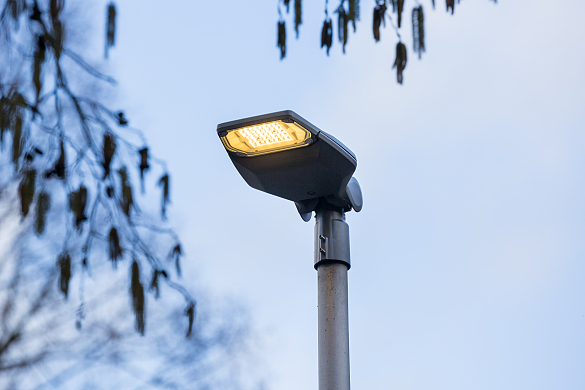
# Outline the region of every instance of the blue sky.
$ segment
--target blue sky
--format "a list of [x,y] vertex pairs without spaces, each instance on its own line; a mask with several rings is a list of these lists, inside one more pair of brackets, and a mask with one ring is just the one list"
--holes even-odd
[[[319,47],[324,2],[305,2],[299,41],[294,39],[291,15],[287,15],[288,41],[287,59],[279,61],[276,39],[277,1],[167,2],[119,0],[117,44],[104,68],[119,81],[118,94],[111,102],[124,108],[133,125],[144,130],[154,153],[167,161],[172,174],[171,220],[183,238],[186,255],[184,285],[206,286],[219,296],[233,297],[248,307],[260,344],[260,361],[271,389],[290,390],[317,388],[317,276],[313,266],[313,221],[304,224],[291,203],[249,188],[231,164],[214,130],[218,123],[290,108],[349,146],[358,157],[357,175],[365,195],[362,213],[349,213],[353,268],[349,271],[351,376],[353,389],[584,389],[585,352],[585,121],[582,112],[585,101],[584,4],[577,0],[550,1],[462,1],[451,17],[440,0],[435,11],[424,1],[427,52],[420,61],[411,53],[412,40],[409,22],[400,34],[410,53],[401,87],[392,68],[397,37],[389,27],[382,30],[382,42],[374,43],[371,30],[372,1],[362,0],[362,18],[343,55],[336,40],[328,58]],[[105,1],[91,11],[104,16]],[[405,1],[407,23],[414,2]],[[99,32],[101,19],[94,17]]]

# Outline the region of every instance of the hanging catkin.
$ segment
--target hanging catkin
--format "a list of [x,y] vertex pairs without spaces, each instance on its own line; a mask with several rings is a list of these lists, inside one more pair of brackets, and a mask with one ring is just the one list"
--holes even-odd
[[302,23],[302,7],[301,0],[295,0],[294,5],[294,13],[295,11],[294,20],[295,29],[296,35],[297,40],[299,36],[299,27]]
[[125,166],[118,170],[121,181],[122,196],[120,200],[120,206],[122,210],[126,215],[128,217],[130,217],[131,208],[135,206],[133,200],[133,194],[128,175],[127,171]]
[[146,147],[139,150],[140,159],[141,161],[139,166],[141,183],[141,188],[143,194],[145,192],[144,185],[144,172],[148,170],[150,167],[148,161],[148,147],[147,149]]
[[403,82],[403,70],[405,69],[407,61],[407,53],[405,45],[401,42],[398,42],[396,49],[396,57],[393,68],[397,68],[397,82],[401,85]]
[[24,141],[23,132],[23,120],[22,115],[19,110],[18,110],[14,116],[15,117],[14,121],[12,147],[12,163],[13,161],[15,171],[18,171],[19,164],[19,160],[23,150]]
[[180,258],[183,254],[181,245],[178,242],[172,249],[170,253],[170,256],[173,260],[174,258],[177,274],[180,278],[181,275]]
[[277,47],[279,47],[280,51],[280,58],[281,60],[285,57],[286,53],[286,33],[285,22],[283,21],[279,21],[277,27]]
[[380,27],[381,25],[385,26],[385,13],[387,9],[385,2],[377,2],[373,12],[373,32],[376,43],[380,40]]
[[331,19],[327,18],[324,22],[322,30],[321,41],[321,48],[326,47],[327,55],[329,55],[329,51],[332,45],[332,23]]
[[103,154],[102,165],[104,169],[104,174],[102,180],[104,180],[109,176],[110,172],[110,165],[114,154],[116,150],[116,143],[114,137],[111,133],[107,132],[104,134],[103,147]]
[[158,185],[162,187],[162,203],[161,212],[163,219],[166,219],[166,207],[169,202],[169,178],[168,174],[165,173],[160,179]]
[[[64,6],[64,0],[51,0],[49,10],[50,8],[51,19],[54,21],[58,19],[59,15],[62,10]],[[36,1],[35,4],[36,6]]]
[[132,308],[135,314],[135,327],[138,332],[144,335],[145,329],[145,303],[144,288],[140,280],[140,272],[138,263],[134,260],[131,267],[131,285],[130,290],[132,302]]
[[446,0],[447,13],[451,8],[451,14],[455,13],[454,12],[455,2],[455,0]]
[[59,279],[59,286],[61,291],[66,299],[68,296],[69,283],[71,278],[71,258],[68,252],[66,251],[58,256],[57,264],[60,272]]
[[35,87],[37,101],[38,101],[42,87],[42,76],[41,78],[42,67],[46,57],[46,49],[45,40],[44,36],[40,35],[37,38],[36,50],[34,54],[33,69],[33,83]]
[[348,20],[352,22],[352,24],[354,32],[356,32],[356,22],[360,20],[360,15],[359,0],[348,0]]
[[404,0],[396,0],[396,10],[398,17],[398,21],[397,19],[398,24],[398,28],[402,27],[401,26],[402,13],[403,11]]
[[349,21],[348,16],[344,8],[342,2],[336,11],[338,14],[338,37],[339,41],[342,45],[342,50],[345,55],[345,47],[347,43],[348,37],[348,23]]
[[114,46],[115,42],[115,32],[116,26],[115,22],[116,14],[116,8],[113,2],[110,2],[107,8],[107,14],[106,37],[106,41],[105,58],[108,58],[108,49]]
[[23,172],[22,179],[19,185],[18,190],[21,203],[21,211],[23,218],[28,214],[31,204],[32,204],[35,192],[36,174],[36,169],[28,169]]
[[11,116],[10,112],[10,108],[8,100],[5,96],[1,96],[0,99],[0,146],[3,146],[3,138],[4,132],[8,130],[10,122]]
[[108,245],[109,243],[109,258],[112,262],[113,267],[116,267],[118,260],[122,258],[123,251],[120,245],[120,241],[119,236],[115,227],[112,227],[109,234]]
[[195,303],[193,302],[189,302],[184,312],[185,315],[188,316],[188,328],[187,332],[186,337],[190,337],[192,333],[193,326],[195,314]]
[[397,20],[398,26],[400,29],[401,25],[402,12],[403,10],[404,0],[389,0],[389,2],[392,6],[392,11],[393,13],[397,13]]
[[43,191],[39,194],[37,201],[36,210],[36,215],[34,225],[35,233],[40,236],[44,232],[46,224],[46,219],[47,213],[50,207],[50,196],[47,192]]
[[412,12],[412,19],[413,41],[413,51],[418,54],[419,60],[421,57],[421,53],[425,52],[424,35],[424,18],[422,5],[418,6],[420,7],[415,7]]
[[77,191],[71,192],[69,195],[69,207],[74,215],[75,225],[79,232],[81,231],[82,223],[87,220],[87,216],[85,214],[85,210],[86,208],[88,195],[87,194],[87,188],[82,184]]

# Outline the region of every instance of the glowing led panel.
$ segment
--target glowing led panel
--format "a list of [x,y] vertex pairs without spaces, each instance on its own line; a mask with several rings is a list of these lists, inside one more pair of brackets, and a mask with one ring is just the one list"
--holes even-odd
[[279,120],[271,122],[230,130],[227,134],[221,137],[224,146],[230,151],[250,156],[276,152],[309,145],[312,141],[310,132],[295,122],[288,123]]

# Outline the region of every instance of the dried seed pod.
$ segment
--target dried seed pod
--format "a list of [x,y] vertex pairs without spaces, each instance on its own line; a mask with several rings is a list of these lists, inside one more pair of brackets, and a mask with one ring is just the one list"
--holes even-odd
[[36,174],[36,170],[32,169],[28,169],[23,173],[23,177],[19,185],[19,190],[18,188],[21,204],[21,212],[24,219],[28,213],[34,197],[35,191]]
[[130,289],[132,304],[132,308],[135,314],[135,326],[137,331],[143,335],[144,335],[145,331],[145,301],[144,288],[140,280],[140,272],[138,264],[136,261],[133,261],[131,268],[131,284]]
[[46,224],[46,219],[47,213],[50,207],[50,203],[51,199],[49,194],[45,191],[41,191],[39,195],[37,200],[36,211],[36,216],[34,225],[35,233],[39,236],[43,234]]
[[107,132],[104,134],[103,149],[103,156],[102,165],[104,169],[104,174],[103,179],[105,179],[109,176],[110,172],[110,165],[114,154],[116,150],[116,144],[114,136],[111,133]]
[[277,47],[279,47],[280,51],[280,58],[281,60],[285,57],[286,53],[286,33],[285,22],[283,21],[279,21],[277,27]]
[[322,30],[321,41],[321,48],[326,47],[327,56],[328,54],[329,56],[329,51],[332,45],[332,23],[331,19],[326,19],[324,22]]
[[398,42],[396,49],[396,57],[393,68],[397,68],[397,82],[401,85],[403,82],[403,70],[405,69],[407,61],[407,53],[405,45],[401,42]]
[[425,52],[424,35],[424,18],[422,4],[418,7],[414,7],[412,12],[413,38],[413,51],[418,54],[419,60],[421,57],[421,53]]
[[290,4],[290,0],[283,0],[283,2],[286,7],[286,11],[287,13],[289,12]]
[[435,0],[432,0],[432,4],[434,10],[435,8]]
[[71,258],[68,252],[66,251],[59,255],[57,263],[60,272],[59,281],[60,290],[64,295],[67,300],[68,294],[69,284],[71,276]]

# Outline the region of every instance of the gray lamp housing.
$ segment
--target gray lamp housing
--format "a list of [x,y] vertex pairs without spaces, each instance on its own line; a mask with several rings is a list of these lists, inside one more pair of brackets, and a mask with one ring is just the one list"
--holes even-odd
[[356,179],[352,177],[357,165],[357,158],[349,149],[333,136],[321,130],[292,111],[288,110],[219,124],[217,130],[218,136],[223,137],[231,130],[280,120],[286,123],[295,122],[311,133],[306,142],[307,146],[264,154],[250,156],[232,151],[226,149],[235,167],[247,183],[253,188],[294,202],[303,219],[307,221],[321,199],[334,207],[347,211],[354,209],[360,212],[362,204],[361,191]]

